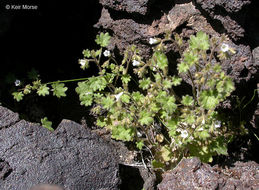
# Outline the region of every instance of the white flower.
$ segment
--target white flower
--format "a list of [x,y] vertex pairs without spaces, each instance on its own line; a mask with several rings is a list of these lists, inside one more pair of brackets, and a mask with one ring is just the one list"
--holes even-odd
[[216,128],[220,128],[221,126],[221,121],[216,121],[214,124],[215,129]]
[[181,132],[183,131],[179,128],[177,128],[176,130],[177,132]]
[[118,101],[123,94],[123,92],[118,93],[120,94],[115,95],[116,101]]
[[202,122],[203,126],[205,123],[205,119],[203,119]]
[[17,86],[20,86],[21,82],[20,80],[16,79],[14,83],[16,87]]
[[149,40],[149,44],[153,45],[154,44],[158,42],[159,41],[154,38],[150,38]]
[[105,57],[109,57],[111,54],[109,50],[105,50],[103,54]]
[[224,52],[230,51],[229,50],[229,45],[225,43],[222,43],[221,47],[221,51]]
[[140,62],[136,60],[133,60],[133,64],[132,62],[133,66],[139,66],[140,64]]
[[181,137],[184,138],[188,137],[188,133],[187,130],[182,130],[181,133]]
[[137,135],[139,138],[142,137],[142,134],[138,131],[137,130]]
[[83,68],[85,66],[86,62],[86,60],[85,59],[81,59],[80,58],[79,63]]
[[203,131],[204,130],[202,126],[201,128],[200,128],[196,131]]

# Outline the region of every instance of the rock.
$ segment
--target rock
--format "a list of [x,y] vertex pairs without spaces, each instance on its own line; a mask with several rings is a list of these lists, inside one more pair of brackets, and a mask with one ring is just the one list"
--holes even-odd
[[211,19],[215,19],[211,22],[219,21],[222,25],[226,31],[226,32],[232,39],[237,40],[243,37],[244,37],[244,35],[245,31],[243,27],[245,19],[245,14],[247,10],[245,9],[246,5],[250,4],[252,0],[216,0],[218,1],[212,0],[196,0],[196,3],[201,6],[201,10],[202,8],[208,14]]
[[240,162],[236,162],[233,167],[224,169],[217,166],[211,167],[210,165],[201,163],[198,158],[192,158],[190,159],[184,159],[171,171],[166,172],[163,176],[162,182],[158,186],[158,190],[181,190],[190,189],[194,190],[203,189],[213,190],[242,189],[259,189],[259,164],[251,161],[244,163]]
[[30,189],[31,190],[62,190],[64,189],[58,186],[54,185],[43,184],[45,185],[38,185]]
[[[40,125],[21,120],[10,126],[0,130],[0,187],[4,190],[10,189],[21,190],[29,189],[34,186],[40,184],[55,184],[60,186],[67,190],[78,189],[90,189],[117,190],[120,182],[118,177],[119,169],[117,156],[113,152],[113,146],[94,134],[89,130],[74,122],[67,120],[62,121],[54,133],[49,131]],[[9,110],[0,106],[1,114],[0,119],[1,123],[9,123],[9,116],[6,121],[3,116],[16,115]]]
[[255,50],[254,48],[252,52],[253,56],[253,61],[257,67],[258,65],[259,67],[259,46],[255,48]]
[[113,9],[117,11],[124,11],[130,13],[138,13],[142,15],[146,15],[147,14],[150,3],[151,3],[155,0],[111,0],[99,0],[99,1],[104,7]]
[[0,106],[0,129],[1,129],[5,127],[9,127],[11,125],[15,123],[19,120],[19,117],[17,113],[13,113],[13,112],[4,107]]

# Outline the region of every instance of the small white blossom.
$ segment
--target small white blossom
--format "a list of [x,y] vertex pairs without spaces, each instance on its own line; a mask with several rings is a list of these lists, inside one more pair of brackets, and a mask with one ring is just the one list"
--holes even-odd
[[229,45],[225,43],[224,42],[221,46],[221,50],[222,52],[226,52],[229,51]]
[[137,135],[139,138],[142,137],[142,134],[138,131],[137,130]]
[[158,42],[155,38],[150,38],[149,40],[149,44],[153,45],[154,44]]
[[85,66],[86,62],[86,60],[85,59],[81,59],[80,58],[79,63],[83,68]]
[[14,83],[16,87],[17,86],[20,86],[21,82],[20,80],[16,79]]
[[176,130],[177,132],[181,132],[183,131],[179,128],[177,128]]
[[118,101],[123,94],[123,92],[118,93],[120,94],[115,95],[116,101]]
[[183,130],[182,132],[181,130],[181,137],[184,138],[188,137],[188,133],[187,130]]
[[198,129],[198,131],[203,131],[204,130],[202,126],[201,128]]
[[109,50],[105,50],[103,54],[105,57],[109,57],[111,54]]
[[132,62],[133,66],[139,66],[140,64],[140,62],[136,60],[133,60],[133,64]]
[[220,121],[216,121],[214,124],[215,129],[216,128],[220,128],[221,126],[221,122]]
[[202,122],[203,126],[205,123],[205,119],[203,119]]

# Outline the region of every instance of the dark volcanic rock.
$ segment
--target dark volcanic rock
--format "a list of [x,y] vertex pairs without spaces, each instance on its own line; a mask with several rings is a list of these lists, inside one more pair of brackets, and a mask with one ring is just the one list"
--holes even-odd
[[125,11],[129,13],[138,13],[144,15],[148,12],[149,4],[155,0],[99,0],[99,1],[104,7],[113,9],[117,11]]
[[234,167],[223,169],[217,166],[212,167],[207,164],[202,164],[198,158],[194,158],[190,159],[183,159],[174,170],[168,172],[163,175],[163,180],[158,186],[158,190],[196,190],[200,189],[209,190],[216,190],[243,189],[259,189],[259,164],[252,162],[240,163],[242,162],[236,162]]
[[[101,189],[106,190],[117,189],[120,181],[118,177],[118,166],[117,157],[113,152],[113,147],[95,134],[92,134],[89,130],[74,122],[66,120],[63,120],[54,133],[51,132],[39,125],[31,123],[22,120],[7,128],[0,130],[0,190],[10,190],[8,189],[23,190],[28,189],[37,184],[56,184],[62,186],[67,190],[82,189]],[[10,111],[1,107],[0,109],[3,110],[2,115],[10,115]],[[0,118],[1,123],[6,123],[4,116]]]
[[197,3],[201,4],[203,9],[208,10],[214,10],[219,7],[223,7],[226,11],[231,13],[232,12],[237,12],[241,10],[244,6],[251,3],[251,0],[196,0]]
[[42,184],[44,185],[38,185],[30,189],[31,190],[64,190],[64,189],[58,186],[54,185]]
[[0,129],[4,127],[7,127],[13,124],[19,120],[19,117],[17,113],[14,113],[6,108],[2,107],[1,105],[0,107]]
[[196,3],[201,6],[201,7],[213,20],[214,24],[217,19],[222,25],[226,31],[225,31],[232,39],[237,40],[243,37],[244,37],[244,35],[245,31],[243,27],[247,10],[245,9],[246,5],[250,4],[252,0],[196,0]]

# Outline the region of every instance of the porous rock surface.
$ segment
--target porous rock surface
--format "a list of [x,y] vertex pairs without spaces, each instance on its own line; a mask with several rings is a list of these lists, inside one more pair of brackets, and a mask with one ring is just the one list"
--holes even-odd
[[[120,182],[118,175],[119,170],[117,158],[113,151],[113,147],[95,134],[91,133],[89,130],[74,122],[67,120],[63,120],[58,127],[53,133],[38,124],[31,123],[23,120],[18,120],[15,114],[9,110],[0,106],[0,122],[2,126],[8,126],[0,129],[0,190],[25,190],[39,184],[55,184],[60,186],[67,190],[99,189],[106,190],[117,190]],[[14,115],[14,119],[10,118]]]
[[[252,53],[250,47],[244,44],[236,43],[236,40],[241,39],[244,35],[244,30],[243,26],[246,10],[246,6],[250,4],[250,0],[243,1],[239,0],[228,1],[224,0],[210,1],[205,1],[199,0],[195,1],[185,0],[179,0],[175,1],[168,1],[171,5],[161,3],[161,8],[158,10],[153,8],[146,16],[142,17],[136,18],[132,12],[125,9],[126,14],[120,14],[116,8],[104,6],[99,20],[95,27],[104,30],[112,31],[111,45],[107,48],[111,50],[117,48],[122,55],[128,46],[134,44],[139,48],[144,59],[148,59],[152,53],[152,45],[149,44],[149,38],[158,37],[167,31],[178,32],[183,38],[187,38],[198,31],[203,31],[212,36],[220,36],[223,32],[229,36],[228,44],[236,50],[236,53],[229,59],[223,62],[222,65],[224,71],[233,78],[236,83],[245,82],[249,81],[255,74],[259,70],[252,58]],[[177,50],[175,44],[168,44],[168,51],[173,50],[173,51]],[[189,83],[188,78],[183,76],[184,80]],[[131,1],[129,0],[125,0],[124,3]],[[108,1],[115,3],[116,1]],[[131,4],[127,4],[128,8]],[[159,11],[164,13],[162,15]],[[147,6],[151,6],[149,3]],[[134,6],[130,8],[134,9]]]
[[99,2],[105,7],[113,9],[117,11],[125,11],[131,13],[138,13],[144,15],[147,13],[149,5],[148,7],[148,4],[155,0],[111,0],[100,0]]
[[246,190],[259,189],[259,164],[251,161],[244,163],[240,162],[236,162],[233,167],[222,169],[217,166],[211,167],[210,165],[201,163],[201,161],[197,158],[192,158],[190,159],[184,159],[178,164],[176,168],[171,171],[167,172],[163,175],[163,180],[158,186],[158,190],[213,190],[248,189]]
[[203,11],[204,10],[208,14],[210,18],[219,21],[228,34],[235,40],[237,40],[243,37],[244,37],[244,35],[245,31],[243,27],[245,19],[246,10],[246,6],[250,4],[252,0],[196,0],[197,5],[200,5]]

